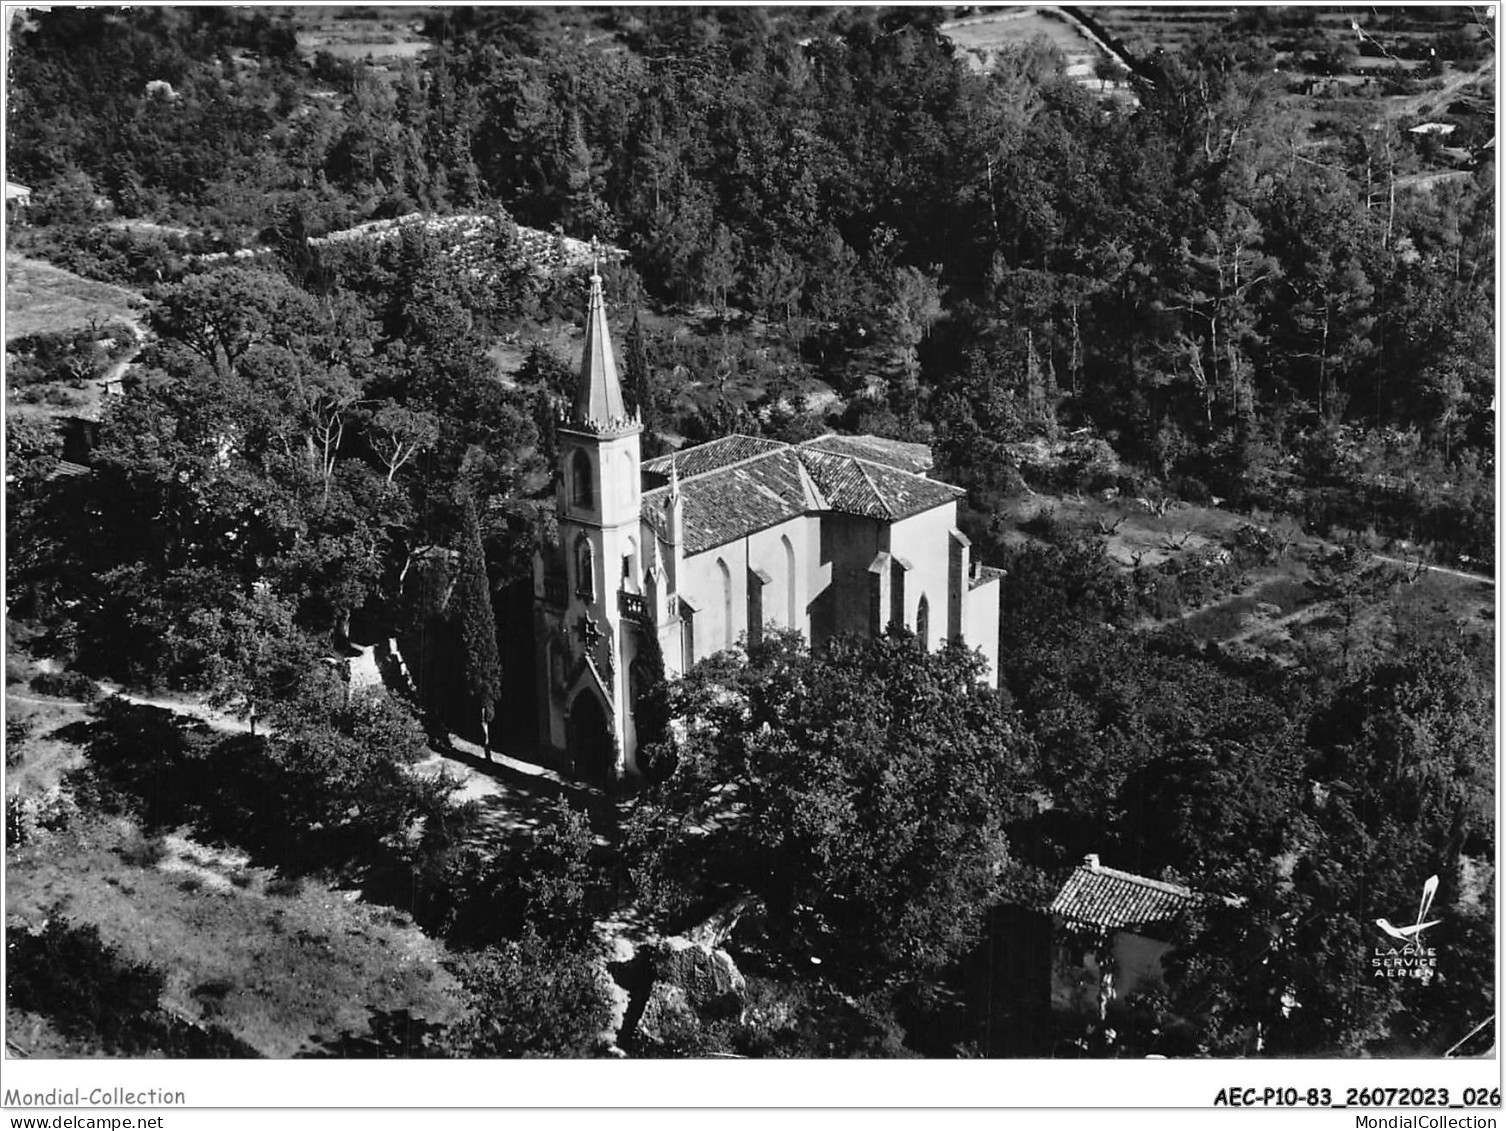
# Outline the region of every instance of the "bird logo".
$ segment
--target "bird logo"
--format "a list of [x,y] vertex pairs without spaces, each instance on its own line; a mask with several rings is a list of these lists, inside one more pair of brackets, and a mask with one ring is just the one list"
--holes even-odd
[[1412,926],[1396,927],[1386,918],[1378,918],[1375,923],[1389,936],[1405,944],[1420,946],[1422,932],[1439,923],[1441,919],[1425,920],[1433,902],[1439,885],[1439,878],[1436,874],[1428,878],[1424,885],[1416,921]]

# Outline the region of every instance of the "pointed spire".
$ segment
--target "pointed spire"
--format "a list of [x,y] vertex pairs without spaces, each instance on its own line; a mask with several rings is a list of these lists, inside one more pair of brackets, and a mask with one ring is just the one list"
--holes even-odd
[[670,458],[670,482],[665,504],[668,521],[668,543],[679,547],[683,542],[683,513],[684,501],[680,489],[676,454],[672,450]]
[[597,429],[618,428],[627,423],[627,416],[608,328],[599,269],[599,254],[593,241],[593,263],[585,331],[585,344],[579,380],[571,416],[572,423],[581,426],[590,425]]

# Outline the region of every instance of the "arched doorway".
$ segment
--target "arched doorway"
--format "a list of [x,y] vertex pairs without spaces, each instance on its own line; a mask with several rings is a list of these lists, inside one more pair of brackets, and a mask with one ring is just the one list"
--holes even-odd
[[569,713],[568,730],[568,746],[578,776],[603,782],[615,776],[615,755],[604,709],[598,697],[589,691],[583,691],[574,699]]

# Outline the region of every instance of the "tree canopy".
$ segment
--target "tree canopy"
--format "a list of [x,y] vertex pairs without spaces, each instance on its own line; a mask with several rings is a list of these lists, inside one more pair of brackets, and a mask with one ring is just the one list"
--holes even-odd
[[728,655],[705,662],[673,689],[672,711],[683,731],[654,761],[672,760],[674,769],[640,801],[629,852],[643,852],[644,883],[674,885],[681,874],[701,878],[675,892],[669,906],[688,907],[729,888],[762,897],[771,916],[770,947],[797,969],[813,965],[839,985],[865,992],[932,976],[976,937],[982,911],[1007,890],[1014,865],[1003,826],[1019,810],[1030,746],[979,683],[979,660],[958,648],[927,654],[908,636],[838,642],[812,654],[798,637],[780,635],[752,648],[746,660]]

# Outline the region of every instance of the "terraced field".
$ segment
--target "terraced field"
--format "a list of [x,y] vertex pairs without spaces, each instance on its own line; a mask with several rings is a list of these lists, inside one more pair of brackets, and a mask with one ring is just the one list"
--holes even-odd
[[1264,40],[1274,52],[1274,68],[1291,94],[1314,95],[1331,102],[1413,97],[1446,82],[1452,75],[1473,73],[1493,53],[1492,30],[1470,7],[1441,5],[1431,9],[1335,7],[1284,9],[1243,9],[1228,7],[1093,7],[1085,14],[1136,59],[1145,59],[1158,50],[1177,51],[1204,37],[1231,34]]
[[1156,53],[1181,51],[1199,40],[1222,38],[1268,49],[1272,73],[1302,131],[1298,149],[1318,150],[1385,120],[1411,131],[1418,126],[1447,131],[1448,145],[1421,137],[1397,165],[1397,185],[1422,191],[1474,168],[1495,132],[1494,31],[1487,8],[1451,5],[1409,8],[1166,6],[1052,7],[1000,9],[943,26],[946,33],[982,67],[1007,44],[1024,44],[1040,37],[1062,51],[1078,79],[1095,91],[1098,61],[1112,56],[1144,73],[1153,73]]
[[1101,67],[1112,55],[1066,11],[1056,7],[1022,7],[997,10],[943,24],[941,29],[969,62],[980,71],[993,66],[1003,51],[1042,42],[1060,52],[1066,61],[1066,73],[1100,97],[1134,98],[1126,85],[1100,75]]
[[959,20],[943,25],[943,29],[956,47],[983,66],[1005,44],[1025,44],[1040,37],[1062,51],[1074,68],[1083,68],[1090,73],[1092,63],[1099,54],[1093,44],[1074,24],[1047,10],[1023,7]]
[[1228,23],[1232,13],[1228,7],[1177,7],[1173,8],[1095,7],[1088,13],[1124,43],[1125,47],[1137,56],[1148,55],[1156,49],[1174,50],[1187,45],[1201,35],[1216,32]]
[[431,44],[420,34],[426,10],[415,8],[368,7],[303,7],[287,10],[296,26],[299,51],[310,57],[321,51],[342,59],[399,59],[416,57]]

